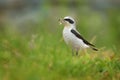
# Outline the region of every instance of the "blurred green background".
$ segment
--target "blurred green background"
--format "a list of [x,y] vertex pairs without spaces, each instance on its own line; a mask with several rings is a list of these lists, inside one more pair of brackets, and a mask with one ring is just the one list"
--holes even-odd
[[[91,42],[96,45],[99,49],[103,49],[106,50],[110,49],[118,53],[119,53],[120,45],[120,1],[118,0],[0,0],[0,80],[57,80],[66,80],[69,76],[68,80],[80,80],[78,79],[92,80],[101,78],[101,75],[96,73],[98,67],[101,71],[101,67],[104,68],[104,66],[108,66],[106,63],[100,64],[96,64],[98,65],[93,68],[95,69],[91,69],[94,64],[94,61],[80,66],[83,63],[79,61],[82,59],[76,59],[72,58],[71,54],[71,50],[67,47],[62,38],[62,34],[63,26],[59,24],[58,19],[67,16],[71,16],[75,18],[78,31],[89,41],[93,41]],[[110,80],[111,76],[115,71],[119,71],[117,67],[117,69],[113,67],[115,70],[110,69],[114,72],[106,79]],[[88,66],[89,65],[90,66],[85,69],[84,70],[84,66]],[[107,68],[109,73],[109,68],[107,67],[105,68],[105,72]],[[94,73],[97,75],[92,78],[92,76],[95,74]],[[83,70],[80,73],[79,70]],[[85,75],[81,74],[85,72]],[[120,79],[120,77],[119,77],[115,79]],[[84,76],[88,76],[89,77],[84,77]],[[84,61],[84,57],[82,60]],[[93,72],[93,74],[89,73]],[[99,80],[103,80],[103,77],[102,79]],[[113,64],[113,62],[110,63]]]

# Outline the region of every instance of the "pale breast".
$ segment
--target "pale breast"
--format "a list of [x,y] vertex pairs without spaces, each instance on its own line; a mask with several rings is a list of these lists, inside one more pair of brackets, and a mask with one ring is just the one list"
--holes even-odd
[[70,44],[71,38],[70,30],[65,28],[64,28],[63,32],[63,36],[64,40],[67,44]]
[[85,44],[84,43],[81,39],[77,38],[74,34],[71,33],[71,29],[65,28],[64,28],[63,32],[63,36],[64,40],[66,43],[67,44],[73,47],[74,48],[78,49],[83,48],[87,48],[89,46]]
[[77,46],[78,44],[78,42],[75,36],[71,33],[71,29],[65,28],[64,27],[63,33],[63,37],[65,42],[69,45],[73,46]]

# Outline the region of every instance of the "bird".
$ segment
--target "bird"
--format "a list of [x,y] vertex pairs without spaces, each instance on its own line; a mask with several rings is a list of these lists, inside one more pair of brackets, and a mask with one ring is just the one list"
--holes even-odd
[[64,26],[63,33],[62,31],[63,37],[63,38],[66,44],[70,46],[72,49],[72,53],[74,56],[74,50],[77,56],[79,51],[80,50],[84,50],[82,49],[90,48],[95,51],[99,51],[98,50],[95,46],[96,45],[94,45],[89,42],[83,37],[82,36],[77,30],[76,27],[76,23],[74,19],[70,16],[65,16],[67,17],[61,18],[59,20],[60,24],[63,24]]

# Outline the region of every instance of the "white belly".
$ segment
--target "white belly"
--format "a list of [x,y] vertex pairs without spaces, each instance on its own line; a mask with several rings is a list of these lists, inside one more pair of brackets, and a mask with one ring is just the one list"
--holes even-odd
[[70,30],[72,29],[64,28],[63,32],[63,36],[64,40],[66,43],[67,44],[71,46],[72,48],[77,50],[82,49],[89,47],[88,45],[84,44],[84,42],[80,39],[76,37],[73,33],[72,34]]

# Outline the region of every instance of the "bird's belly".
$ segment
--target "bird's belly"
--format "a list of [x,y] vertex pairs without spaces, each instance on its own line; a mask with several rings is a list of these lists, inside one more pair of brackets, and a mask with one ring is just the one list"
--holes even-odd
[[67,44],[76,49],[81,49],[79,48],[83,49],[81,48],[87,48],[88,46],[84,44],[82,40],[79,39],[75,36],[71,34],[73,33],[63,33],[63,36],[64,40],[66,43]]
[[64,33],[63,36],[64,40],[66,43],[67,44],[73,47],[79,47],[79,44],[77,43],[79,43],[75,37],[76,36],[74,36],[69,33]]

